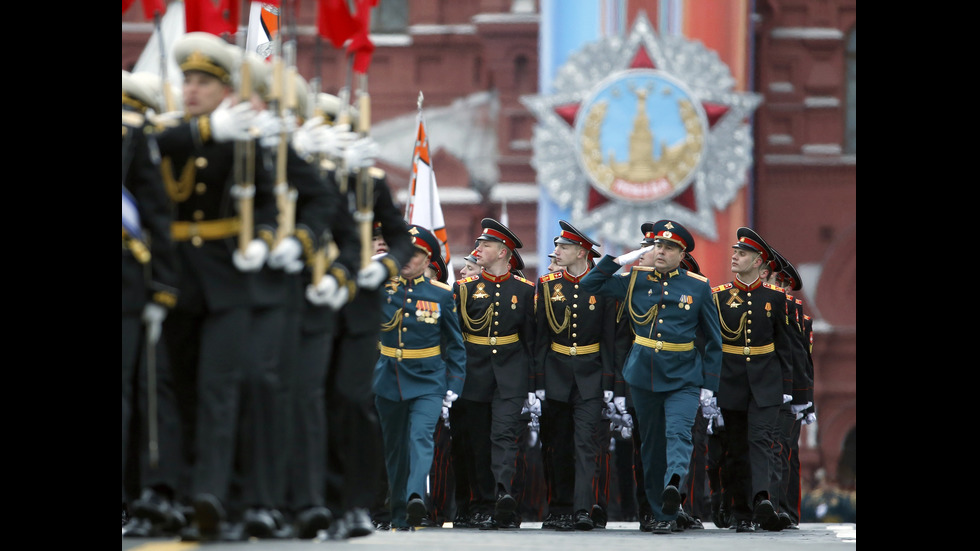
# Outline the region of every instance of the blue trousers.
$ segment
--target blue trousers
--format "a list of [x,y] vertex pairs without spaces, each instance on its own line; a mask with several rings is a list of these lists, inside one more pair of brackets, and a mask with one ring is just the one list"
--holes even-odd
[[638,418],[641,435],[641,454],[643,466],[644,488],[656,520],[676,520],[678,514],[666,515],[662,512],[662,492],[674,474],[679,477],[678,490],[688,471],[693,451],[692,429],[699,405],[700,387],[690,386],[668,392],[653,392],[630,385],[630,390]]
[[429,394],[412,399],[400,401],[392,401],[379,396],[374,396],[382,431],[386,469],[391,496],[391,522],[393,527],[407,527],[407,502],[412,493],[424,499],[426,495],[426,481],[432,466],[434,447],[434,430],[441,413],[443,394]]

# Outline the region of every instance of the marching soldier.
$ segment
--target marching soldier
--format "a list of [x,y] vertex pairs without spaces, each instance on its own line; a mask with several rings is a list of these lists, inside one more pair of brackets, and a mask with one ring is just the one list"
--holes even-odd
[[[780,407],[778,439],[780,445],[777,457],[779,477],[779,485],[774,491],[776,496],[780,529],[798,529],[800,513],[801,483],[799,473],[799,439],[805,410],[812,406],[812,359],[809,352],[809,339],[806,328],[806,319],[802,300],[787,293],[787,304],[789,308],[789,323],[794,340],[799,345],[794,347],[793,366],[793,400],[788,404],[784,404]],[[791,291],[799,291],[802,287],[802,281],[795,267],[773,248],[781,269],[777,272],[769,270],[761,275],[767,282]]]
[[589,271],[589,258],[596,243],[566,221],[560,219],[561,233],[556,239],[555,256],[560,270],[540,277],[536,292],[536,328],[535,363],[543,373],[546,402],[541,443],[551,449],[549,456],[553,484],[549,492],[549,512],[569,517],[559,525],[558,530],[591,530],[595,526],[590,514],[596,502],[592,489],[600,447],[594,437],[605,404],[616,398],[625,413],[625,386],[614,389],[614,382],[622,378],[613,362],[616,311],[614,298],[600,297],[580,289],[580,281]]
[[737,532],[753,532],[757,524],[768,531],[778,528],[778,518],[770,494],[773,464],[772,446],[780,406],[792,400],[792,344],[788,324],[785,292],[780,288],[764,283],[760,277],[761,267],[776,258],[771,248],[753,229],[743,227],[738,229],[731,264],[734,281],[712,288],[714,307],[721,323],[723,362],[717,400],[725,425],[726,450],[730,460],[730,475],[724,478],[725,491],[733,498],[733,513]]
[[[373,166],[374,158],[370,153],[371,137],[365,136],[346,147],[327,163],[328,172],[334,177],[356,225],[368,225],[368,238],[373,237],[374,225],[380,222],[380,234],[388,249],[386,253],[369,256],[369,262],[358,261],[355,291],[336,313],[326,385],[327,429],[327,505],[336,520],[331,529],[332,537],[339,539],[371,535],[375,529],[370,512],[377,498],[379,473],[384,473],[383,450],[372,386],[372,375],[378,355],[378,341],[381,325],[382,283],[399,274],[400,269],[411,257],[414,250],[405,220],[394,202],[384,170]],[[317,96],[318,108],[332,124],[336,124],[343,110],[339,97],[322,93]],[[351,130],[359,132],[365,129],[355,118],[356,125]]]
[[[623,306],[631,321],[635,338],[623,368],[623,376],[627,384],[638,416],[645,490],[656,520],[652,532],[663,534],[677,530],[676,520],[681,502],[679,487],[687,474],[692,452],[691,432],[700,399],[711,397],[719,380],[721,339],[717,314],[711,304],[711,290],[706,278],[679,267],[684,253],[694,251],[694,237],[679,223],[667,219],[641,227],[647,238],[654,238],[654,244],[617,258],[607,255],[582,280],[581,287],[585,292],[612,296],[625,301]],[[613,277],[619,267],[630,264],[644,254],[653,254],[653,267],[635,266],[628,277]],[[695,340],[700,329],[706,341],[703,357],[695,348]]]
[[[190,446],[192,480],[189,494],[193,501],[195,525],[183,536],[188,539],[217,539],[228,517],[226,506],[233,467],[240,384],[248,361],[254,277],[266,260],[276,225],[276,209],[271,177],[256,156],[244,168],[254,175],[253,182],[237,181],[235,162],[247,162],[236,155],[232,140],[251,141],[248,129],[260,119],[247,102],[228,108],[233,80],[239,61],[232,46],[214,35],[196,31],[183,36],[174,46],[174,55],[184,74],[183,95],[186,122],[157,134],[162,156],[161,173],[175,212],[172,230],[181,267],[178,287],[182,291],[163,328],[177,386],[186,445]],[[252,202],[251,220],[244,219],[238,208],[239,200]]]
[[425,499],[427,478],[432,467],[435,428],[442,407],[450,407],[463,389],[465,374],[465,351],[450,287],[442,282],[427,278],[422,274],[432,258],[441,254],[440,242],[429,230],[412,224],[409,228],[415,248],[412,258],[401,268],[399,276],[385,284],[381,302],[382,314],[380,356],[375,367],[372,384],[384,439],[385,461],[390,491],[391,524],[395,529],[419,526],[428,515]]
[[477,238],[480,275],[457,280],[453,286],[463,337],[466,342],[467,376],[462,393],[450,413],[454,466],[468,461],[464,449],[473,451],[470,461],[474,496],[469,508],[474,522],[482,529],[492,530],[501,527],[518,527],[514,515],[518,505],[511,488],[519,448],[518,438],[524,428],[521,411],[526,401],[537,401],[536,388],[543,394],[543,387],[536,386],[533,360],[534,318],[534,283],[511,273],[513,251],[523,246],[522,242],[507,228],[492,218],[484,218],[481,223],[484,232]]
[[[126,537],[177,533],[185,520],[175,505],[179,460],[179,433],[172,384],[165,354],[159,342],[162,322],[177,300],[177,259],[170,233],[171,216],[170,203],[161,180],[159,151],[148,116],[160,110],[160,78],[147,73],[133,74],[122,71],[122,357],[123,424],[122,429],[123,479],[123,505],[128,505],[132,518],[127,527]],[[126,491],[126,471],[138,470],[141,495],[133,502]],[[139,459],[139,465],[132,465],[129,456]],[[139,452],[132,454],[132,447],[138,447]]]

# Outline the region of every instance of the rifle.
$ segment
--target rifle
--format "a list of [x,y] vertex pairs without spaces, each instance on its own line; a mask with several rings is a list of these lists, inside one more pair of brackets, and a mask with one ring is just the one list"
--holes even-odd
[[[240,222],[238,244],[240,252],[244,253],[254,236],[254,197],[255,193],[254,178],[254,169],[255,147],[254,140],[234,142],[234,167],[235,185],[232,190],[233,196],[237,199]],[[240,78],[238,96],[239,101],[246,102],[251,101],[252,91],[252,80],[249,62],[243,54],[240,69]],[[239,33],[239,45],[244,47],[244,33]]]
[[[369,168],[358,168],[356,186],[356,198],[357,210],[354,214],[354,218],[359,227],[361,246],[361,269],[365,268],[371,261],[372,254],[374,205],[374,178],[369,175]],[[359,115],[358,130],[362,136],[368,136],[370,125],[370,97],[367,91],[367,74],[361,74],[358,89]]]

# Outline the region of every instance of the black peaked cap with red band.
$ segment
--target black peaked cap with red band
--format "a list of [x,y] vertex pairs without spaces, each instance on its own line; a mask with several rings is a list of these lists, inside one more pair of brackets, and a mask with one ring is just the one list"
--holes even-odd
[[788,280],[789,285],[788,286],[791,290],[796,291],[800,290],[803,284],[800,276],[796,268],[777,251],[773,248],[773,253],[782,265],[782,269],[777,272],[777,278],[780,279]]
[[763,261],[768,264],[773,273],[780,271],[782,267],[778,257],[774,254],[772,249],[764,239],[753,229],[746,227],[740,227],[737,231],[737,242],[731,247],[754,252],[761,253]]
[[594,247],[598,247],[599,244],[591,239],[582,232],[577,229],[565,220],[559,220],[559,224],[561,228],[561,232],[554,240],[555,245],[564,244],[577,245],[591,251]]
[[505,226],[496,220],[489,218],[484,218],[481,223],[484,232],[477,238],[477,241],[484,240],[490,240],[502,243],[512,251],[523,247],[522,241]]
[[699,265],[694,257],[690,253],[685,253],[684,257],[681,261],[681,266],[688,271],[698,274],[702,274],[701,273]]
[[684,251],[689,252],[693,251],[695,247],[695,240],[692,234],[682,225],[676,221],[668,220],[662,220],[655,222],[648,222],[641,225],[641,231],[644,236],[640,243],[645,246],[654,244],[658,240],[668,241],[680,245]]
[[429,230],[416,224],[412,224],[407,228],[412,237],[412,242],[414,246],[429,253],[431,258],[441,257],[441,244],[438,238]]

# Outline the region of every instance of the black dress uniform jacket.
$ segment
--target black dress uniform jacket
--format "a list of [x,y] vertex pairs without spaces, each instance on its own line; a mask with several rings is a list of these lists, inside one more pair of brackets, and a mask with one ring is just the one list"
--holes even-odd
[[522,397],[535,390],[534,351],[534,283],[510,272],[501,276],[494,276],[484,271],[479,275],[455,281],[453,288],[466,348],[467,365],[466,378],[461,397],[475,402],[490,402],[497,388],[502,399]]

